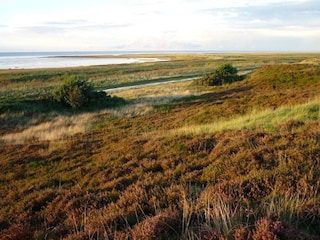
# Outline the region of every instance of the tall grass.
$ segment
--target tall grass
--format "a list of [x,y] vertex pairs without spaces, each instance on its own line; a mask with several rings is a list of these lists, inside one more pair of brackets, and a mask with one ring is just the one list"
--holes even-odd
[[[318,195],[316,190],[303,193],[298,193],[288,192],[282,195],[274,194],[268,198],[254,204],[242,202],[240,199],[232,201],[225,200],[219,193],[210,193],[210,187],[203,190],[201,194],[195,198],[186,198],[183,195],[182,234],[180,239],[270,239],[262,237],[271,234],[288,237],[284,239],[290,239],[295,233],[299,233],[297,229],[304,231],[308,231],[308,226],[304,225],[307,218],[317,218],[316,214],[318,201]],[[270,229],[273,225],[278,225],[282,227],[276,230]],[[242,238],[238,235],[242,231]],[[261,226],[262,223],[268,223],[264,226]]]
[[88,113],[84,114],[70,116],[58,116],[49,121],[49,120],[36,125],[25,127],[22,131],[14,133],[10,133],[0,137],[0,142],[2,141],[8,143],[21,143],[29,141],[48,141],[57,140],[67,136],[70,136],[79,133],[83,133],[89,128],[91,120],[93,114]]
[[280,107],[274,110],[272,109],[268,109],[264,111],[259,112],[255,111],[242,116],[238,116],[227,119],[223,119],[219,121],[212,123],[200,125],[190,126],[186,126],[182,128],[171,131],[176,134],[187,135],[194,135],[208,133],[214,133],[225,130],[256,129],[264,129],[270,131],[274,131],[277,126],[282,123],[286,122],[290,120],[301,121],[320,120],[320,99],[319,97],[306,103],[292,106],[286,106]]
[[283,219],[290,222],[296,221],[295,220],[297,214],[301,209],[310,199],[310,197],[305,194],[304,195],[298,194],[287,193],[281,196],[273,196],[269,201],[263,202],[262,206],[262,210],[270,217],[274,216],[278,216]]

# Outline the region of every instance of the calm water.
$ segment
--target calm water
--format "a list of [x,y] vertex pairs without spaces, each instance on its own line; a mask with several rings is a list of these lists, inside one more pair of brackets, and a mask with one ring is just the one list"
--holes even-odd
[[[148,58],[126,58],[128,57],[118,58],[123,54],[131,54],[139,52],[0,52],[0,69],[21,69],[44,68],[57,68],[66,67],[89,66],[99,65],[118,64],[124,64],[145,62],[156,61],[160,61],[164,59]],[[96,56],[98,55],[110,55],[119,56],[116,58],[102,58],[104,57],[97,58],[93,58],[89,56]]]

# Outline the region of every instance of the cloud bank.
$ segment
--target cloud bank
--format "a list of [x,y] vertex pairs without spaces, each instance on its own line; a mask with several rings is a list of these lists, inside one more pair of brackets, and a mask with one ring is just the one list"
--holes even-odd
[[38,5],[31,11],[19,11],[7,0],[4,4],[5,15],[0,18],[0,51],[34,51],[89,50],[191,50],[250,51],[320,51],[320,4],[318,0],[264,0],[260,1],[230,0],[218,1],[200,0],[157,0],[153,1],[133,0],[105,1],[93,0],[89,4],[79,0],[72,5],[70,0],[65,7],[62,0],[57,0],[58,6],[49,8],[37,1]]

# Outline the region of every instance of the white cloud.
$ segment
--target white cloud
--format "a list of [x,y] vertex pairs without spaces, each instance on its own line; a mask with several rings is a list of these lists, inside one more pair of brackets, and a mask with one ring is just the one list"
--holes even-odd
[[[128,1],[124,0],[115,2],[94,0],[90,3],[80,0],[79,4],[75,3],[75,8],[62,8],[58,10],[42,9],[17,13],[1,20],[0,25],[0,52],[7,49],[48,50],[116,50],[120,48],[130,50],[168,50],[213,49],[229,50],[238,49],[245,50],[254,48],[258,50],[268,44],[263,38],[269,39],[269,46],[270,50],[280,48],[276,45],[283,46],[282,41],[292,39],[292,44],[287,44],[295,50],[294,46],[303,49],[303,44],[297,44],[298,39],[305,41],[306,38],[319,38],[320,14],[318,0],[263,0],[259,1],[239,0],[160,0],[150,1],[144,0]],[[320,50],[318,44],[314,44],[312,40],[307,43],[313,43],[314,50]]]

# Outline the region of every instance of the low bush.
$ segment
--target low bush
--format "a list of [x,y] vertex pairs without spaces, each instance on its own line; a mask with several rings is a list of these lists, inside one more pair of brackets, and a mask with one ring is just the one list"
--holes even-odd
[[230,83],[241,80],[243,78],[242,77],[238,75],[238,70],[230,64],[226,64],[222,65],[218,68],[212,73],[206,74],[201,78],[196,81],[198,85],[211,86],[219,86],[225,84]]
[[121,98],[114,97],[112,98],[106,93],[102,91],[98,92],[93,90],[93,85],[86,80],[81,76],[69,76],[63,83],[63,84],[58,86],[53,90],[52,95],[53,100],[65,106],[77,109],[78,108],[88,107],[90,106],[95,108],[100,106],[101,107],[107,107],[120,104],[126,102]]
[[54,100],[72,108],[78,108],[83,106],[87,104],[90,100],[91,96],[93,92],[93,86],[82,77],[80,76],[71,76],[66,79],[63,84],[58,86],[53,90],[52,95]]

